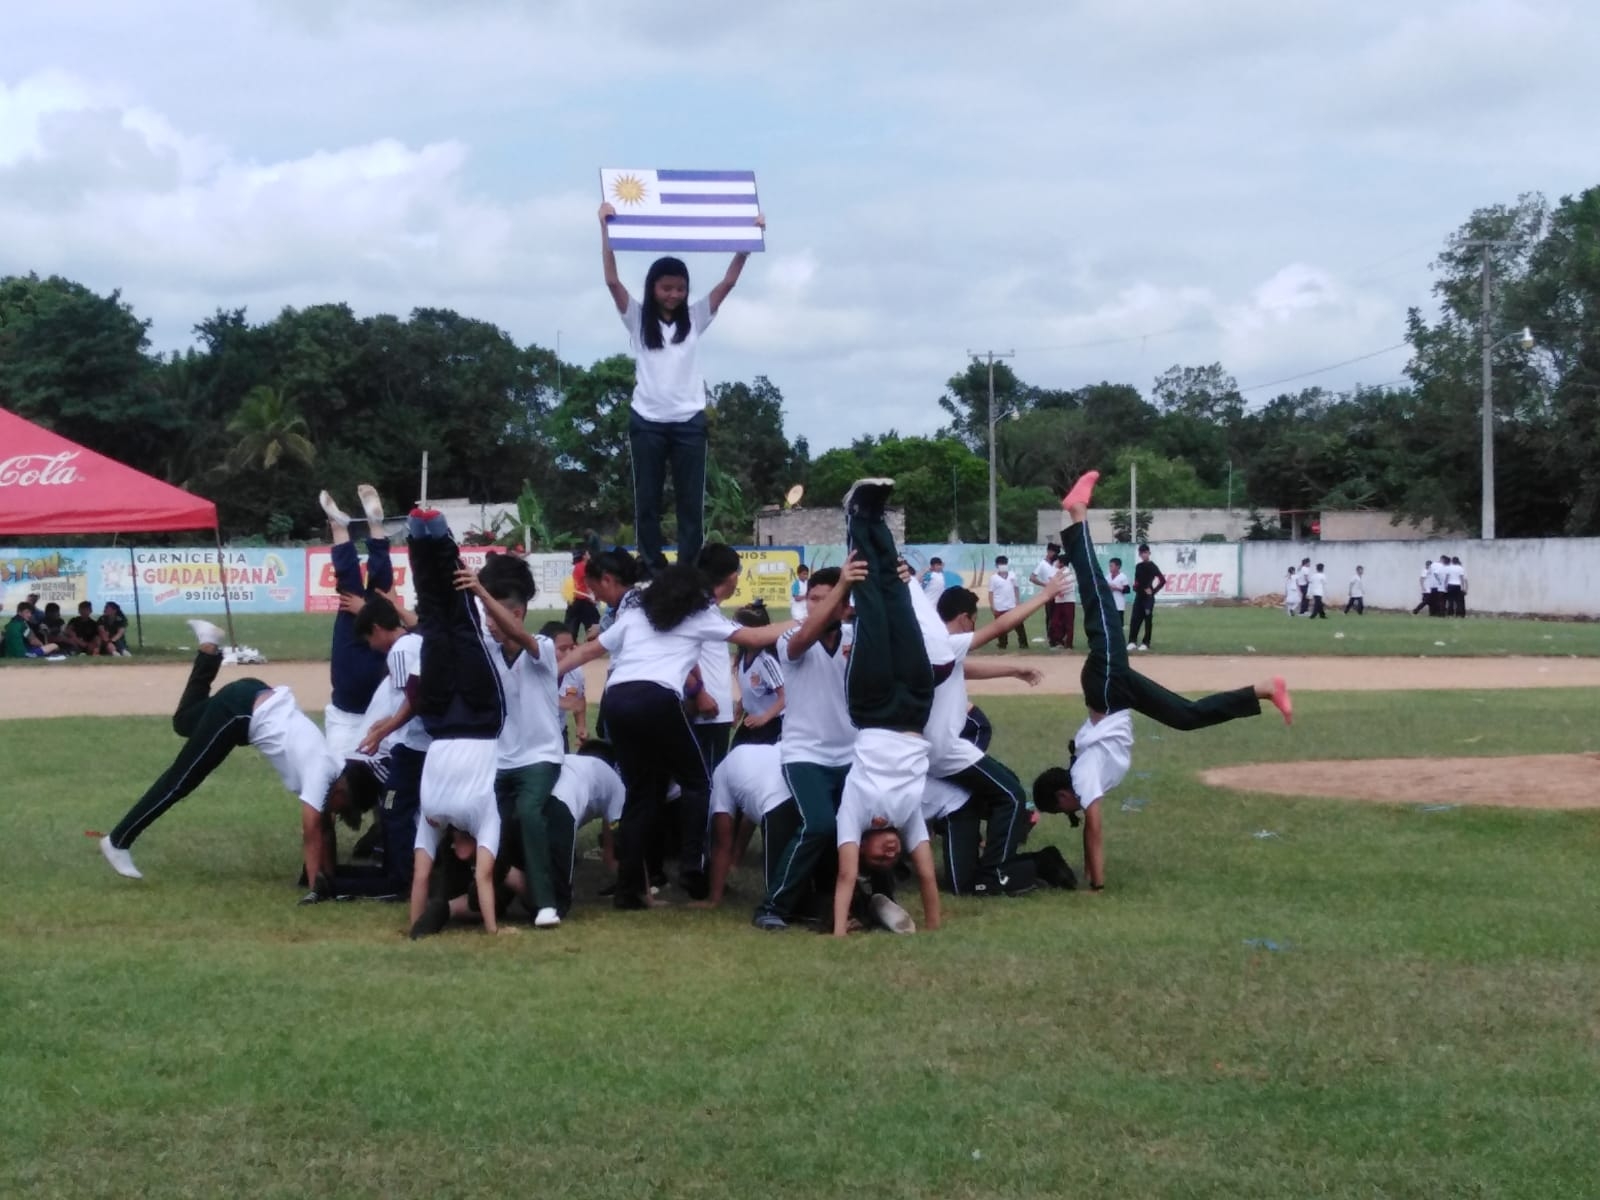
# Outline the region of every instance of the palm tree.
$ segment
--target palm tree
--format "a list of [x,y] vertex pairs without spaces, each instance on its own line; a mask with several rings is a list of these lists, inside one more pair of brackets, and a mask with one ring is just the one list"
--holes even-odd
[[308,466],[315,460],[316,450],[309,438],[309,429],[295,402],[273,387],[262,385],[250,389],[226,429],[238,439],[228,456],[228,469],[235,471],[257,465],[269,471],[285,456]]

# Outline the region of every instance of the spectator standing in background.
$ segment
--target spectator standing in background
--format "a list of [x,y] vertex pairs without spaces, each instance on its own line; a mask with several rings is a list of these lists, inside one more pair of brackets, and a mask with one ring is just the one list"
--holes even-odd
[[1356,615],[1364,615],[1364,568],[1358,564],[1348,586],[1347,603],[1343,611],[1347,616],[1354,607]]
[[1327,619],[1325,606],[1326,578],[1324,564],[1317,563],[1311,576],[1310,589],[1310,596],[1312,603],[1311,618]]
[[1433,560],[1427,560],[1419,576],[1420,598],[1419,603],[1412,611],[1413,616],[1429,606],[1429,581],[1433,565]]
[[1307,557],[1302,559],[1296,578],[1296,583],[1300,597],[1298,611],[1300,615],[1309,615],[1310,605],[1311,559]]
[[[989,590],[991,613],[997,619],[1016,608],[1018,601],[1018,588],[1016,579],[1010,573],[1008,556],[1002,555],[996,557],[994,570],[989,579]],[[1019,650],[1028,649],[1028,639],[1024,625],[1019,623],[1017,630]],[[999,634],[999,649],[1008,650],[1008,632]]]
[[1068,565],[1065,557],[1058,554],[1055,563],[1055,574],[1063,579],[1064,583],[1053,604],[1052,626],[1050,632],[1055,644],[1069,650],[1074,648],[1077,601],[1077,588],[1075,576]]
[[1119,627],[1125,628],[1125,612],[1128,596],[1132,589],[1132,584],[1123,572],[1121,558],[1110,558],[1109,563],[1108,583],[1112,593],[1116,612],[1119,619]]
[[1151,559],[1149,544],[1141,544],[1138,548],[1140,562],[1136,565],[1134,579],[1134,605],[1128,633],[1128,645],[1136,647],[1140,651],[1148,651],[1153,632],[1153,615],[1156,597],[1166,585],[1165,576]]
[[[1060,552],[1060,546],[1053,542],[1047,544],[1044,558],[1035,566],[1029,577],[1029,581],[1035,588],[1043,588],[1056,573]],[[1060,644],[1055,632],[1056,627],[1054,613],[1056,601],[1046,601],[1045,614],[1048,647],[1053,648]]]
[[1464,589],[1465,573],[1458,557],[1446,556],[1443,577],[1445,585],[1445,606],[1446,616],[1465,617]]

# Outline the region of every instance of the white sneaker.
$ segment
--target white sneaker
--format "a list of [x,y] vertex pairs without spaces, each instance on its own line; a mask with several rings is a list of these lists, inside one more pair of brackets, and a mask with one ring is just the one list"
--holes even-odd
[[558,927],[562,922],[556,909],[552,907],[544,907],[539,910],[534,919],[535,928],[546,929]]
[[348,526],[351,520],[350,516],[341,510],[333,499],[327,490],[319,491],[318,502],[331,523],[343,526]]
[[200,646],[209,644],[220,648],[227,643],[227,634],[223,629],[211,622],[201,619],[191,619],[186,622],[191,629]]
[[142,879],[142,874],[134,864],[129,851],[117,848],[112,845],[109,835],[100,838],[99,844],[102,854],[110,865],[119,875],[133,879]]
[[1147,644],[1139,644],[1136,649],[1141,652],[1147,652],[1149,648]]
[[884,929],[897,934],[915,934],[916,927],[913,919],[907,911],[886,895],[876,893],[871,896],[870,907],[874,918]]
[[385,518],[381,500],[376,490],[372,485],[363,483],[358,486],[358,496],[361,501],[365,515],[372,526],[381,527]]

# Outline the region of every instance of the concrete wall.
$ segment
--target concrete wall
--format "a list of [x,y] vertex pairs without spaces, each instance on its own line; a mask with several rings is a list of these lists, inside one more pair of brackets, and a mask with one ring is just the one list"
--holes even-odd
[[[1249,530],[1251,523],[1247,509],[1158,509],[1150,510],[1151,524],[1146,540],[1150,542],[1195,542],[1207,535],[1221,535],[1230,540],[1241,540]],[[1090,534],[1096,543],[1109,543],[1114,540],[1111,519],[1114,508],[1092,508],[1089,512]],[[1063,522],[1060,508],[1037,510],[1037,536],[1041,542],[1056,541]]]
[[1430,520],[1415,524],[1407,521],[1393,523],[1395,514],[1383,511],[1358,511],[1340,512],[1326,511],[1320,514],[1320,540],[1324,542],[1335,541],[1386,541],[1443,537],[1461,538],[1465,536],[1462,531],[1438,530]]
[[[756,545],[761,546],[794,546],[837,543],[843,541],[845,524],[843,510],[837,507],[815,508],[766,506],[759,510],[756,519]],[[902,507],[891,507],[886,512],[886,520],[898,545],[905,542],[905,513]]]
[[1419,600],[1419,577],[1425,560],[1451,555],[1460,557],[1467,574],[1468,612],[1533,613],[1556,616],[1600,616],[1600,539],[1518,539],[1483,542],[1459,537],[1423,541],[1383,540],[1343,542],[1242,542],[1242,588],[1247,599],[1282,592],[1286,568],[1306,555],[1327,565],[1329,606],[1343,606],[1355,565],[1364,565],[1366,602],[1374,607],[1410,610]]

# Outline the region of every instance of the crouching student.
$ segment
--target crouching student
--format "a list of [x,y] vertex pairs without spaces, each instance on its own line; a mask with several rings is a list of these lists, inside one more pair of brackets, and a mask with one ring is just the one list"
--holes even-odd
[[549,871],[554,887],[556,911],[563,920],[569,913],[574,900],[577,832],[592,821],[602,822],[602,844],[607,860],[611,860],[611,830],[622,818],[627,789],[612,762],[610,746],[596,740],[587,742],[578,753],[565,756],[557,783],[545,806]]
[[[747,743],[735,746],[713,773],[711,800],[711,849],[710,894],[703,906],[714,908],[722,901],[731,869],[742,858],[756,828],[761,828],[763,839],[763,877],[768,891],[778,858],[800,829],[801,815],[785,780],[780,750],[776,744]],[[796,907],[818,916],[810,897],[800,897]]]
[[930,753],[923,731],[932,709],[935,675],[908,589],[917,585],[901,581],[895,544],[883,515],[893,481],[870,479],[857,481],[846,498],[847,534],[851,555],[865,564],[866,576],[850,590],[855,612],[855,631],[846,681],[849,716],[859,731],[836,819],[838,864],[834,893],[833,934],[845,937],[861,870],[890,871],[903,852],[910,855],[921,893],[924,927],[931,931],[940,928],[940,904],[932,851],[921,809]]
[[127,878],[142,879],[129,850],[145,831],[214,772],[237,746],[254,745],[273,767],[288,790],[299,796],[305,873],[316,889],[330,893],[336,851],[332,819],[336,815],[355,828],[361,818],[341,773],[342,765],[329,751],[321,730],[300,711],[292,691],[286,686],[274,687],[256,678],[237,679],[212,693],[212,686],[222,665],[223,630],[207,621],[189,621],[200,646],[173,719],[173,730],[186,741],[173,763],[99,844],[102,854],[117,873]]
[[416,592],[421,647],[421,668],[414,707],[431,739],[425,758],[420,785],[420,816],[415,843],[411,909],[412,934],[431,932],[433,921],[422,923],[430,894],[430,877],[442,842],[450,835],[447,848],[473,864],[473,881],[486,933],[498,932],[494,880],[502,828],[495,792],[498,741],[504,722],[505,708],[500,675],[491,656],[497,652],[486,631],[478,599],[456,587],[456,576],[461,567],[458,549],[440,513],[415,508],[408,520],[408,549]]
[[[992,810],[975,802],[967,790],[952,780],[928,777],[923,796],[923,817],[931,832],[942,837],[947,889],[956,894],[962,894],[958,881],[975,879],[979,873],[981,852],[986,839],[1008,836],[1003,826],[997,829]],[[1035,851],[1012,854],[1006,861],[995,884],[1006,894],[1015,895],[1033,890],[1039,885],[1070,890],[1076,887],[1076,875],[1055,846],[1047,846]]]
[[489,616],[489,632],[499,648],[493,660],[500,673],[506,717],[498,743],[496,790],[501,802],[514,810],[527,889],[525,900],[538,928],[552,928],[561,924],[552,877],[544,811],[563,765],[563,720],[558,701],[557,651],[551,637],[530,634],[523,624],[536,587],[526,560],[509,555],[493,555],[477,575],[466,569],[458,574],[458,585],[474,594]]
[[1292,703],[1283,678],[1191,700],[1168,690],[1129,667],[1126,640],[1114,615],[1113,597],[1097,562],[1085,518],[1098,472],[1088,472],[1076,482],[1062,503],[1070,522],[1062,534],[1063,549],[1076,576],[1084,607],[1088,652],[1080,677],[1088,716],[1071,742],[1071,765],[1051,768],[1034,780],[1034,802],[1040,812],[1065,813],[1074,826],[1082,816],[1085,873],[1090,890],[1099,891],[1106,884],[1100,799],[1124,778],[1130,766],[1133,741],[1132,713],[1136,711],[1173,729],[1188,731],[1260,714],[1265,699],[1280,711],[1286,724],[1292,723]]

